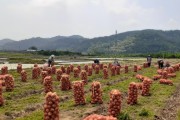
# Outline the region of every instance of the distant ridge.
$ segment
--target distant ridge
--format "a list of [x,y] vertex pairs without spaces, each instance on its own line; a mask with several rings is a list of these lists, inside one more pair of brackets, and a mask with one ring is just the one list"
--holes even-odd
[[36,46],[38,49],[43,50],[57,50],[78,52],[95,53],[146,53],[167,52],[180,52],[180,30],[172,30],[168,31],[156,30],[148,29],[146,30],[130,31],[113,35],[101,37],[92,38],[92,39],[85,38],[79,35],[65,36],[57,36],[50,38],[41,38],[39,37],[27,39],[19,41],[15,41],[6,39],[4,40],[0,40],[0,48],[2,51],[2,45],[4,50],[25,50],[32,46]]

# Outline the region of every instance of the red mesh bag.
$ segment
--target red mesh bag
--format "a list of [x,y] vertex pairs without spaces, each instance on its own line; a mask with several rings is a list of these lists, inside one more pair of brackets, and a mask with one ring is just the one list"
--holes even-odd
[[70,66],[71,72],[73,72],[74,66],[71,64]]
[[111,69],[112,65],[112,63],[109,63],[108,66],[109,69]]
[[99,64],[99,66],[102,71],[103,67],[103,63]]
[[91,103],[94,104],[102,104],[103,103],[102,98],[102,93],[101,86],[100,82],[93,82],[91,86],[92,95],[91,96]]
[[138,68],[137,65],[134,65],[134,72],[137,72]]
[[99,74],[100,69],[98,64],[97,66],[96,64],[95,69],[95,74]]
[[22,70],[21,73],[21,80],[22,82],[26,82],[27,80],[27,72],[24,70]]
[[77,67],[79,71],[80,74],[81,71],[81,66],[79,64]]
[[52,72],[51,70],[52,74],[56,74],[56,66],[52,66],[51,68]]
[[74,77],[77,78],[79,77],[79,69],[78,68],[74,68]]
[[173,84],[172,80],[164,79],[160,79],[159,83],[162,84],[173,85]]
[[138,88],[136,83],[135,82],[131,82],[129,86],[128,95],[127,103],[131,105],[133,105],[137,103],[138,93]]
[[5,83],[6,91],[13,91],[14,87],[14,78],[12,77],[13,76],[8,74],[4,76]]
[[38,67],[34,67],[32,70],[32,79],[38,79],[39,74],[38,71]]
[[174,78],[172,77],[176,77],[176,74],[174,73],[169,73],[168,75],[168,79],[170,77]]
[[72,87],[71,88],[71,83],[69,79],[69,75],[65,74],[63,74],[60,81],[61,81],[61,86],[60,87],[62,91],[70,90]]
[[150,88],[151,80],[149,79],[145,79],[143,80],[142,91],[142,96],[149,96],[150,94]]
[[108,76],[108,70],[109,69],[105,68],[103,70],[103,77],[104,79],[108,79],[109,74]]
[[61,66],[61,69],[63,73],[66,73],[65,67],[63,66]]
[[92,63],[92,68],[95,69],[96,64],[94,63]]
[[88,65],[84,65],[84,71],[85,69],[87,73],[88,71]]
[[45,93],[52,92],[53,92],[52,81],[52,77],[50,76],[46,76],[44,79],[44,84],[43,82],[44,87],[44,91]]
[[167,79],[168,77],[168,73],[165,71],[162,72],[162,77],[163,79]]
[[146,68],[148,67],[148,63],[143,63],[143,67]]
[[57,69],[56,72],[56,77],[59,82],[63,73],[61,69]]
[[41,73],[42,79],[41,83],[45,82],[44,81],[44,79],[47,75],[48,77],[48,72],[46,71],[42,71]]
[[123,67],[125,68],[125,73],[128,73],[128,66]]
[[163,76],[159,75],[154,75],[153,78],[153,80],[157,80],[161,78]]
[[18,64],[17,67],[17,73],[21,73],[22,69],[22,64]]
[[115,76],[116,71],[115,66],[112,66],[111,69],[111,76]]
[[84,83],[87,84],[88,82],[87,74],[85,70],[82,70],[80,75],[81,77],[81,81],[82,79]]
[[74,99],[76,105],[84,105],[85,103],[84,89],[84,83],[81,81],[76,81],[73,83],[73,87]]
[[93,71],[92,67],[90,67],[92,66],[88,67],[88,76],[91,76]]
[[8,67],[7,66],[3,66],[1,69],[1,74],[3,75],[8,74]]
[[68,65],[66,72],[66,74],[70,75],[71,71],[70,65],[69,67]]
[[116,74],[119,75],[120,75],[120,66],[116,66]]
[[48,92],[45,97],[44,110],[44,120],[60,120],[59,113],[59,102],[60,100],[55,91],[53,94],[52,92]]
[[121,101],[122,103],[121,98],[121,94],[119,90],[112,90],[110,93],[110,99],[108,111],[108,115],[115,117],[117,117],[121,111]]

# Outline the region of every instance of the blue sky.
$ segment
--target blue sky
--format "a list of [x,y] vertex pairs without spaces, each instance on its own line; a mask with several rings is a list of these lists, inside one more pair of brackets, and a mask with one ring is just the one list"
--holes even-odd
[[105,36],[109,35],[114,34],[117,29],[118,33],[127,31],[147,29],[152,29],[173,30],[180,29],[180,13],[179,15],[180,7],[180,0],[0,0],[0,39],[8,38],[18,40],[34,37],[51,37],[59,35],[65,36],[74,35],[81,35],[85,37],[91,38],[101,36]]

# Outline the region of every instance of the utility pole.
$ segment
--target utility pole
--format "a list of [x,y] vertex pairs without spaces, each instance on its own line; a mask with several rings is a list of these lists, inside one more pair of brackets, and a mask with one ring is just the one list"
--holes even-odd
[[[115,41],[116,45],[117,45],[118,40],[117,42],[117,29],[115,32],[115,39],[116,43]],[[115,52],[115,62],[116,60],[116,50]]]

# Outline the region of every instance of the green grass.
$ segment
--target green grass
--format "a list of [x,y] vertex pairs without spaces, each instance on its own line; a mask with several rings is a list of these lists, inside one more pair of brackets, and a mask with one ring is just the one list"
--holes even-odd
[[[128,91],[128,87],[130,82],[139,82],[139,80],[135,79],[135,73],[130,71],[128,74],[121,73],[120,75],[113,76],[106,80],[103,79],[102,71],[98,74],[94,74],[88,78],[89,83],[85,87],[85,91],[89,91],[85,94],[86,100],[86,105],[82,106],[74,106],[73,95],[72,90],[68,91],[60,91],[60,81],[56,81],[54,74],[53,77],[53,83],[54,91],[61,97],[65,96],[69,96],[71,98],[58,104],[61,112],[70,112],[75,111],[74,115],[81,116],[85,115],[83,113],[94,107],[96,108],[100,105],[94,105],[90,104],[91,97],[91,93],[89,90],[93,81],[100,81],[102,86],[103,94],[103,105],[108,106],[107,104],[109,101],[109,93],[112,89],[116,89],[120,90],[123,96],[122,109],[122,113],[119,118],[126,120],[132,119],[135,120],[153,120],[154,116],[159,114],[159,110],[163,108],[165,104],[165,102],[168,98],[175,91],[176,87],[180,82],[178,78],[180,77],[180,72],[176,73],[177,77],[172,79],[174,82],[174,86],[163,85],[158,83],[158,81],[154,81],[151,87],[151,92],[150,90],[151,95],[146,97],[139,95],[138,98],[138,104],[134,105],[128,105],[126,102],[126,95]],[[3,89],[3,96],[6,100],[5,105],[0,107],[0,116],[8,112],[12,113],[24,110],[30,106],[38,104],[44,104],[44,99],[45,93],[40,93],[27,95],[25,94],[33,90],[38,91],[43,90],[43,86],[40,82],[41,78],[34,80],[31,79],[31,69],[25,69],[28,73],[28,82],[22,83],[20,80],[20,75],[14,70],[10,70],[9,73],[13,75],[15,79],[15,88],[13,92],[6,92]],[[39,109],[34,111],[26,114],[20,118],[17,118],[17,120],[42,120],[43,116],[43,110]],[[156,68],[152,67],[152,68],[143,69],[142,71],[138,71],[138,73],[151,78],[152,76],[156,74]],[[72,81],[80,80],[80,78],[74,78],[72,72],[69,79]],[[112,82],[117,81],[111,85],[106,85],[107,82]],[[119,79],[123,79],[123,81],[117,82]],[[80,112],[75,113],[78,109]],[[129,60],[128,63],[129,65]]]

